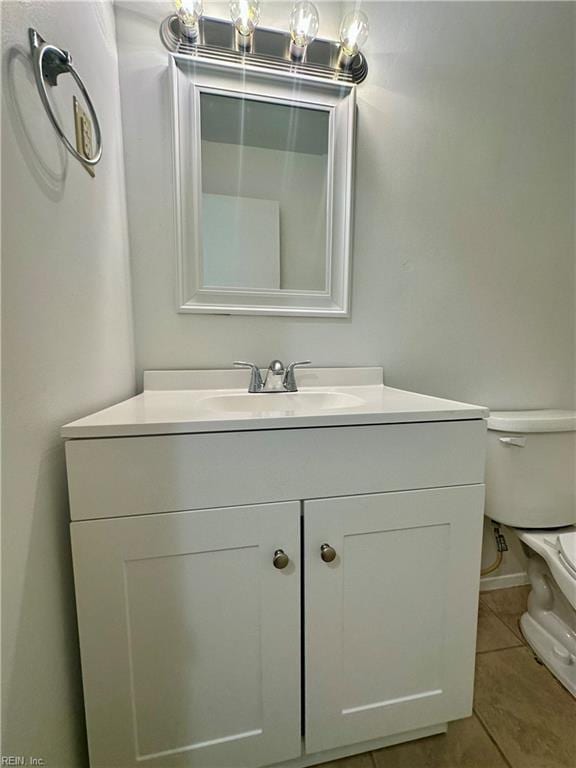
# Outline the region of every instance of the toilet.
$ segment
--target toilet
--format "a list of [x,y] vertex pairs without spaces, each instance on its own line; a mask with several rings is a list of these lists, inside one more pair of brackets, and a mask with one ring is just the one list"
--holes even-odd
[[486,515],[491,519],[512,528],[520,540],[528,557],[528,572],[531,588],[528,600],[528,611],[521,616],[520,625],[525,638],[537,656],[576,698],[576,411],[541,410],[492,412],[488,420],[488,442],[486,476]]

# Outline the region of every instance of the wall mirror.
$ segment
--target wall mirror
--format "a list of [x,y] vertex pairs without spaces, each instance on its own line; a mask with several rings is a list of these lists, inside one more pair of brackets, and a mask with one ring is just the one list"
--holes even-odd
[[179,60],[173,57],[170,68],[173,102],[174,152],[174,179],[178,261],[178,310],[184,312],[287,315],[348,316],[355,107],[354,86],[340,83],[310,82]]

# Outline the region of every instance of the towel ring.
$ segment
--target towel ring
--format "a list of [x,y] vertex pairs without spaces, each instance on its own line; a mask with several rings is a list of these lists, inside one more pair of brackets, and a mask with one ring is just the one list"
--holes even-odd
[[[82,164],[94,167],[102,157],[102,139],[100,125],[94,107],[83,82],[73,66],[70,53],[44,41],[35,29],[29,28],[29,34],[34,74],[40,97],[50,120],[57,134],[69,152]],[[46,81],[52,86],[56,86],[58,75],[69,73],[75,81],[89,110],[94,129],[96,150],[93,156],[89,157],[79,152],[68,139],[54,114],[47,92]]]

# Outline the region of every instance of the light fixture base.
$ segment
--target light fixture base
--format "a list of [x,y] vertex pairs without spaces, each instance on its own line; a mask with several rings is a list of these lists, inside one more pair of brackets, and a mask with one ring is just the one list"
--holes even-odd
[[235,33],[234,37],[236,50],[244,54],[252,53],[253,48],[253,44],[254,32],[247,35],[242,34],[239,30],[235,28]]
[[348,54],[343,48],[340,48],[338,59],[338,64],[339,68],[344,69],[349,69],[353,61],[357,54],[357,53],[352,54]]
[[199,26],[197,22],[194,26],[186,25],[181,19],[179,21],[180,31],[183,37],[184,37],[193,44],[199,43]]
[[289,56],[291,61],[298,62],[303,62],[306,58],[307,46],[301,46],[297,45],[294,41],[290,41]]

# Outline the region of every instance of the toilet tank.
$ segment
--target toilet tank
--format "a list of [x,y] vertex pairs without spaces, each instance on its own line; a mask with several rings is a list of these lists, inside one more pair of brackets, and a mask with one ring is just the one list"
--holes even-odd
[[576,523],[576,411],[494,411],[488,419],[488,443],[486,473],[486,515],[495,521],[518,528],[542,528],[559,527]]

